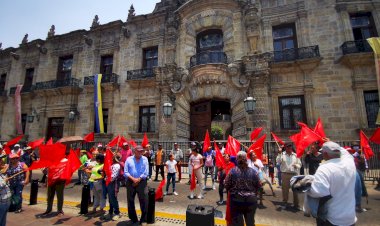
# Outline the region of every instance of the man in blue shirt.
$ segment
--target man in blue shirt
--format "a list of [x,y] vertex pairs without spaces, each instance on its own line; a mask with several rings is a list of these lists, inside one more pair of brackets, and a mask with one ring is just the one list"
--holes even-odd
[[124,172],[124,176],[127,180],[126,184],[127,190],[128,212],[129,217],[134,224],[138,222],[135,206],[135,197],[137,193],[140,205],[141,213],[142,211],[140,222],[141,225],[145,225],[147,220],[148,194],[147,182],[147,178],[149,173],[149,165],[148,160],[144,155],[143,157],[144,150],[142,146],[138,145],[135,149],[133,156],[128,157],[125,163]]

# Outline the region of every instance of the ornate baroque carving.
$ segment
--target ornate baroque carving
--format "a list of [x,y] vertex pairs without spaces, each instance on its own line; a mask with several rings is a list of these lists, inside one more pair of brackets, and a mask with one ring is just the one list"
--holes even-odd
[[52,25],[47,35],[47,38],[50,38],[54,36],[55,34],[55,25]]

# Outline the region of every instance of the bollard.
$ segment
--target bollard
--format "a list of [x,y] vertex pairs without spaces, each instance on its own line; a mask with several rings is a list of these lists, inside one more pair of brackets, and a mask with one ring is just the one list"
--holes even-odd
[[149,188],[148,197],[148,203],[147,218],[147,222],[148,224],[152,224],[155,223],[155,189],[153,188]]
[[88,212],[89,201],[90,193],[90,186],[88,185],[84,185],[82,189],[82,194],[80,208],[80,213],[78,214],[87,214]]
[[30,192],[30,205],[35,205],[37,204],[38,188],[38,182],[39,180],[37,179],[33,179],[35,180],[32,180]]

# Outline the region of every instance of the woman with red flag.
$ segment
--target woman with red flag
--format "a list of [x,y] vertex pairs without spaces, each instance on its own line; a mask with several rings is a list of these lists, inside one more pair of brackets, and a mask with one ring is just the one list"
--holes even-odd
[[[118,202],[117,195],[119,191],[119,185],[118,180],[120,173],[120,163],[119,165],[120,160],[120,156],[116,155],[115,154],[112,158],[112,165],[110,166],[111,174],[111,178],[109,183],[107,186],[107,192],[109,199],[109,206],[110,204],[109,210],[109,214],[105,216],[106,221],[107,220],[111,220],[116,221],[121,218],[120,217],[119,203]],[[109,180],[107,174],[106,182],[107,184]],[[108,152],[106,157],[107,158],[108,156]]]
[[89,181],[92,182],[93,186],[93,190],[94,200],[92,213],[96,212],[97,207],[100,207],[101,214],[102,212],[103,214],[106,203],[105,197],[103,195],[103,174],[102,174],[104,163],[104,155],[100,154],[97,154],[95,158],[96,160],[96,165],[91,168],[91,175]]
[[[197,149],[192,149],[192,155],[191,155],[189,160],[190,164],[192,167],[192,171],[193,171],[192,175],[194,178],[196,177],[199,184],[200,190],[198,197],[200,199],[204,198],[203,193],[202,186],[203,188],[202,179],[202,174],[203,160],[203,156],[197,152]],[[193,199],[194,197],[195,187],[194,185],[194,189],[191,189],[191,191],[190,198]]]
[[235,167],[235,164],[230,161],[230,155],[226,153],[223,155],[224,161],[224,165],[220,167],[219,168],[219,195],[220,199],[217,203],[218,205],[222,205],[224,202],[223,198],[224,186],[225,183],[224,182],[226,177],[231,169]]

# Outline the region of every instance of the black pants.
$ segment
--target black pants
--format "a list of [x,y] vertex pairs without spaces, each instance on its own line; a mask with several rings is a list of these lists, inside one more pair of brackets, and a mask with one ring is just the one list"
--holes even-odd
[[256,196],[244,197],[238,196],[240,195],[231,194],[230,196],[231,200],[230,204],[231,206],[230,211],[231,209],[231,225],[236,226],[244,226],[244,220],[246,226],[254,226],[255,224],[255,213],[257,206],[257,200]]
[[80,208],[80,214],[87,214],[88,212],[88,208],[90,200],[90,186],[88,185],[84,185],[82,189],[82,196]]
[[158,178],[158,172],[160,169],[160,173],[163,181],[165,179],[164,174],[164,165],[156,165],[156,171],[155,180],[159,179]]
[[141,215],[140,223],[145,222],[147,222],[147,217],[148,197],[148,191],[147,182],[146,180],[142,180],[136,187],[133,186],[133,182],[132,181],[128,179],[126,183],[127,191],[128,211],[128,215],[132,222],[136,223],[138,220],[135,207],[135,198],[136,194],[138,195],[139,203],[140,203]]
[[[327,220],[325,221],[323,221],[318,218],[316,219],[317,225],[318,226],[338,226],[333,224]],[[354,224],[350,226],[355,226],[355,224]]]
[[65,185],[65,181],[58,181],[53,184],[54,185],[48,186],[47,209],[46,212],[51,212],[54,199],[55,193],[57,194],[57,208],[58,212],[63,212],[62,207],[63,209],[64,190]]

